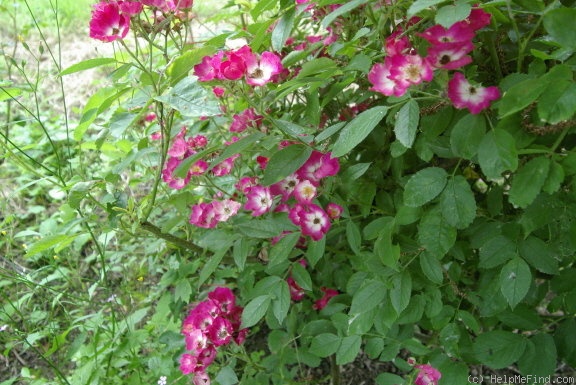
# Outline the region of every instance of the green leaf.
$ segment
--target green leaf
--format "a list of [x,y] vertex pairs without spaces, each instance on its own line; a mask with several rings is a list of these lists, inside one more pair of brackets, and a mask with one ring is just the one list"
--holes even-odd
[[436,5],[444,2],[446,0],[415,0],[410,6],[407,13],[407,17],[409,18],[413,16],[423,10]]
[[255,19],[257,19],[264,14],[265,11],[272,10],[276,6],[277,2],[277,0],[261,0],[256,3],[250,12],[251,16]]
[[344,365],[353,362],[359,353],[360,351],[362,341],[361,337],[357,335],[349,336],[343,338],[339,347],[336,353],[336,365]]
[[474,333],[476,334],[480,333],[481,328],[479,323],[475,317],[469,312],[465,310],[458,310],[458,320],[459,320],[468,328]]
[[458,175],[448,180],[446,187],[440,196],[440,200],[439,204],[445,220],[451,225],[458,229],[463,229],[469,226],[476,217],[476,203],[474,195],[466,179],[462,176]]
[[533,267],[537,270],[546,274],[555,275],[559,273],[557,255],[548,244],[539,238],[532,236],[531,236],[520,242],[519,247],[520,255]]
[[202,47],[189,50],[174,60],[167,69],[167,73],[171,79],[170,84],[173,86],[180,82],[183,78],[187,77],[195,65],[201,62],[204,57],[213,54],[215,50],[213,47],[207,46]]
[[497,315],[498,320],[503,324],[513,329],[518,329],[528,331],[541,329],[543,325],[542,320],[536,308],[526,304],[520,304],[513,309],[507,309]]
[[80,208],[80,204],[81,202],[92,188],[97,182],[96,180],[89,181],[79,182],[73,185],[68,194],[68,203],[72,209],[76,209]]
[[309,291],[313,291],[313,285],[311,277],[308,271],[300,263],[296,262],[292,264],[292,275],[296,283],[303,289]]
[[531,205],[526,208],[522,214],[518,222],[522,227],[524,231],[524,235],[526,236],[535,230],[539,229],[554,221],[565,212],[565,208],[564,203],[557,199],[557,197],[544,194],[540,194]]
[[572,50],[576,50],[576,30],[574,27],[574,20],[576,20],[576,9],[572,8],[562,7],[550,11],[544,14],[543,21],[544,27],[553,40],[554,40],[564,47]]
[[529,266],[527,264],[523,259],[516,257],[507,263],[503,268],[500,275],[500,288],[502,293],[507,300],[511,308],[514,308],[527,294],[532,282],[532,277]]
[[174,298],[181,301],[185,303],[188,303],[192,294],[192,288],[188,279],[181,279],[177,284],[174,289]]
[[411,148],[415,140],[419,122],[420,114],[420,110],[418,104],[415,100],[411,99],[398,111],[394,128],[394,132],[398,141],[406,148]]
[[310,143],[313,139],[312,135],[307,135],[306,128],[292,122],[286,120],[276,119],[271,119],[272,123],[277,127],[285,134],[301,142]]
[[544,77],[536,79],[528,79],[516,84],[503,94],[502,98],[498,104],[499,115],[500,119],[517,112],[527,107],[539,97],[549,84]]
[[270,332],[267,337],[269,350],[274,354],[278,353],[285,349],[286,346],[290,344],[291,340],[290,336],[287,332],[277,329]]
[[93,58],[95,59],[90,59],[79,62],[74,64],[60,72],[59,76],[63,76],[78,72],[105,65],[115,63],[118,61],[114,58]]
[[215,378],[217,384],[222,385],[233,385],[238,384],[239,380],[235,372],[233,367],[229,366],[224,366],[218,373]]
[[446,221],[439,208],[434,208],[425,213],[422,218],[418,227],[418,242],[426,251],[436,258],[442,258],[455,243],[457,235],[457,230]]
[[324,255],[326,242],[326,237],[324,237],[318,241],[308,241],[308,247],[306,252],[306,256],[308,261],[313,268]]
[[553,375],[555,371],[557,363],[557,349],[553,338],[550,334],[540,333],[533,336],[529,339],[524,353],[518,362],[518,366],[521,372],[525,377],[529,375],[542,378]]
[[380,373],[376,378],[376,384],[379,385],[401,385],[405,384],[405,380],[401,377],[395,374],[389,373]]
[[391,226],[386,226],[382,228],[378,237],[374,243],[374,253],[378,258],[384,266],[390,267],[393,269],[397,269],[398,261],[400,257],[400,247],[392,243],[393,227]]
[[40,240],[30,245],[26,251],[26,256],[29,257],[43,252],[52,248],[56,249],[61,250],[71,244],[76,238],[78,234],[71,235],[60,234],[56,235],[43,236]]
[[446,28],[450,27],[455,23],[465,19],[469,16],[471,11],[471,5],[465,2],[456,2],[455,4],[447,5],[440,8],[437,12],[435,16],[435,22],[441,25]]
[[250,237],[268,239],[279,235],[284,231],[288,231],[296,229],[288,221],[280,220],[280,218],[268,218],[264,219],[254,219],[236,225],[236,229],[241,233]]
[[386,297],[387,291],[386,287],[382,281],[378,280],[370,280],[357,291],[353,296],[350,310],[350,314],[357,314],[369,311],[381,304]]
[[442,377],[438,383],[440,385],[465,384],[471,383],[471,380],[481,382],[480,377],[475,378],[469,374],[469,367],[461,362],[457,362],[451,359],[448,359],[442,364],[436,368],[442,373]]
[[222,114],[219,105],[214,95],[203,87],[192,77],[185,77],[173,87],[169,88],[163,95],[155,97],[155,100],[163,103],[169,107],[179,111],[184,117],[193,117],[212,116]]
[[422,271],[427,278],[432,282],[440,285],[443,281],[443,269],[441,264],[439,260],[427,252],[425,252],[420,254],[419,258],[420,264]]
[[526,340],[524,336],[501,330],[494,330],[479,335],[473,345],[474,356],[482,363],[493,369],[500,369],[508,367],[519,359],[524,352],[526,345]]
[[558,354],[569,366],[576,367],[576,320],[572,316],[558,323],[554,333],[554,338],[558,352]]
[[333,21],[339,17],[364,4],[370,0],[353,0],[348,2],[347,2],[329,14],[322,20],[321,24],[323,28],[327,28]]
[[551,161],[548,157],[540,156],[532,159],[522,166],[514,176],[509,193],[509,198],[511,203],[521,208],[525,208],[531,204],[540,192],[548,176]]
[[460,328],[454,323],[448,323],[440,332],[438,336],[439,337],[439,341],[445,352],[449,355],[454,356],[458,355],[459,349],[459,343],[461,336]]
[[315,142],[318,143],[323,141],[329,138],[334,135],[342,129],[346,124],[346,122],[339,122],[335,124],[326,128],[317,135],[314,139]]
[[282,51],[285,47],[285,43],[288,38],[291,34],[294,24],[295,14],[295,10],[296,9],[292,8],[287,10],[287,11],[280,19],[272,32],[271,38],[271,42],[273,50],[277,52]]
[[90,97],[83,110],[80,122],[74,130],[73,138],[77,141],[82,141],[86,131],[95,120],[99,114],[109,109],[112,104],[122,96],[122,95],[130,90],[128,87],[120,89],[113,87],[105,87],[100,89]]
[[0,87],[0,102],[7,100],[11,100],[22,94],[22,89],[20,88],[12,87],[8,88],[4,87]]
[[281,263],[287,260],[290,254],[294,249],[301,235],[300,232],[295,232],[293,233],[287,234],[280,239],[270,250],[269,255],[270,260],[269,262],[269,266],[276,266]]
[[323,333],[316,336],[312,339],[311,345],[309,351],[317,356],[322,358],[327,357],[337,352],[342,342],[341,338],[334,334],[330,333]]
[[251,300],[245,307],[242,313],[242,323],[241,328],[248,328],[255,325],[263,318],[267,311],[270,305],[271,301],[270,295],[261,295]]
[[357,163],[347,168],[344,172],[339,174],[343,183],[351,183],[366,173],[370,167],[372,163]]
[[479,146],[486,132],[486,121],[483,115],[479,114],[475,115],[467,114],[456,123],[453,128],[450,137],[450,143],[452,152],[457,156],[470,160],[477,154]]
[[306,145],[293,144],[282,149],[273,154],[270,158],[267,165],[261,182],[264,186],[268,186],[278,182],[298,170],[308,159],[312,153],[312,149]]
[[231,244],[225,244],[210,257],[207,262],[203,267],[199,274],[197,286],[199,289],[218,268],[223,258]]
[[337,65],[335,61],[327,57],[321,57],[309,61],[303,64],[301,69],[298,73],[297,78],[308,78],[312,76],[324,74],[326,78],[333,76],[333,73],[338,69]]
[[[213,153],[218,148],[214,147],[207,147],[202,150],[182,160],[180,164],[176,168],[173,173],[173,177],[174,176],[181,178],[185,178],[193,164],[202,159]],[[215,167],[218,163],[212,162],[211,167]],[[233,143],[235,144],[239,142]]]
[[405,271],[396,275],[392,279],[392,287],[390,290],[390,297],[392,305],[398,315],[403,311],[407,307],[410,302],[410,298],[412,290],[412,279],[408,271]]
[[363,235],[366,240],[372,240],[377,238],[382,234],[392,234],[395,222],[394,217],[380,217],[375,219],[366,225],[363,229]]
[[384,106],[377,106],[365,111],[361,113],[350,122],[342,129],[338,138],[333,147],[332,156],[336,157],[340,157],[346,154],[363,141],[372,131],[384,117],[388,111],[388,107]]
[[354,221],[348,221],[346,228],[346,236],[351,249],[355,254],[359,254],[361,246],[362,241],[361,234],[359,227]]
[[573,73],[570,67],[566,65],[555,65],[543,78],[547,79],[548,86],[539,98],[537,106],[538,118],[544,123],[555,124],[570,119],[576,111],[576,85],[573,79]]
[[[264,137],[267,136],[261,132],[256,132],[252,134],[247,136],[246,136],[231,144],[225,147],[224,151],[216,158],[211,161],[211,169],[223,161],[237,154],[241,154]],[[191,167],[191,162],[186,168],[186,172]],[[177,175],[184,178],[185,172],[183,175]],[[209,149],[209,153],[213,151],[213,149]],[[195,161],[199,160],[194,157]],[[203,155],[206,152],[202,151]],[[185,160],[181,163],[183,163],[187,160]]]
[[378,358],[384,347],[384,340],[381,338],[377,337],[367,338],[364,350],[370,359],[374,359]]
[[246,237],[242,237],[234,243],[233,254],[234,261],[239,270],[243,271],[245,267],[246,261],[249,255],[251,255],[254,244],[250,239]]
[[549,170],[547,178],[542,187],[543,191],[549,194],[553,194],[557,192],[560,188],[565,177],[564,169],[561,165],[554,161],[551,161]]
[[479,265],[480,268],[489,269],[503,264],[517,256],[516,245],[512,240],[502,235],[499,235],[487,241],[479,250],[479,254],[480,258]]
[[291,301],[290,292],[287,282],[284,279],[275,286],[272,292],[274,296],[272,300],[272,307],[273,313],[275,317],[279,324],[282,324],[288,313],[290,306]]
[[407,182],[404,188],[404,205],[411,207],[419,207],[429,202],[439,195],[446,185],[448,175],[444,169],[436,167],[429,167],[415,173]]
[[497,129],[488,132],[481,141],[478,151],[478,160],[481,168],[485,175],[490,179],[495,179],[500,178],[502,173],[506,171],[515,171],[518,166],[518,156],[514,139],[507,131]]

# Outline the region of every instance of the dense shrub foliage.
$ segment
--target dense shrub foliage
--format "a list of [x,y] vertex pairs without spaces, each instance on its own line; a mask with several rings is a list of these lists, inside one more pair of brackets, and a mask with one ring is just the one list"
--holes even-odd
[[[379,384],[465,384],[509,367],[532,384],[576,364],[576,291],[574,287],[576,240],[576,123],[574,1],[362,0],[347,1],[265,0],[227,3],[212,19],[212,34],[202,37],[191,26],[197,22],[192,1],[110,0],[93,5],[89,37],[117,46],[115,56],[91,59],[60,70],[60,77],[101,66],[109,80],[86,101],[77,122],[67,123],[65,135],[57,134],[31,105],[38,90],[30,83],[2,83],[0,98],[42,136],[16,136],[9,120],[3,134],[4,158],[29,172],[33,181],[52,184],[53,195],[65,197],[41,225],[19,237],[33,236],[24,259],[43,281],[18,268],[3,269],[3,355],[23,349],[43,358],[46,368],[33,373],[48,382],[71,383],[247,384],[340,383],[339,368],[359,358],[389,364],[369,380]],[[38,290],[53,306],[39,315],[45,323],[24,322],[27,301],[15,295]],[[66,283],[66,276],[79,267],[78,258],[91,258],[90,276]],[[144,278],[148,275],[162,277],[147,286],[122,282],[122,276]],[[92,301],[97,309],[76,311],[77,301]],[[5,287],[15,282],[26,287],[12,295]],[[63,283],[78,290],[77,298],[68,298]],[[68,253],[65,262],[54,259],[55,253]]]

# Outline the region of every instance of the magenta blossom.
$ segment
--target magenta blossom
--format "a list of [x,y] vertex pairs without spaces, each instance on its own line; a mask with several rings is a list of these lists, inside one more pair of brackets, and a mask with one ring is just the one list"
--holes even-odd
[[226,287],[219,287],[214,290],[208,294],[208,298],[215,302],[220,310],[222,314],[226,315],[230,314],[236,303],[236,299],[232,290]]
[[212,342],[216,347],[228,344],[232,339],[233,328],[231,322],[227,319],[223,317],[217,317],[214,321],[210,327],[209,332],[209,336]]
[[401,96],[405,93],[407,88],[399,84],[395,81],[391,79],[390,66],[386,63],[376,63],[371,69],[368,74],[368,79],[372,86],[370,90],[374,91],[379,92],[386,96]]
[[431,65],[432,67],[441,68],[448,70],[453,70],[464,66],[472,62],[472,58],[467,54],[472,51],[474,47],[470,41],[460,42],[442,43],[431,46],[428,50],[428,55],[426,59]]
[[314,204],[309,204],[301,208],[298,213],[299,219],[299,224],[303,233],[301,234],[310,236],[313,240],[317,241],[323,238],[323,236],[327,233],[331,226],[330,219],[325,211],[321,207]]
[[246,83],[253,86],[262,86],[272,81],[274,76],[280,74],[283,69],[280,57],[274,53],[266,51],[261,54],[259,59],[255,53],[245,57],[246,61]]
[[296,282],[292,276],[290,276],[286,279],[289,288],[291,299],[296,302],[301,301],[305,296],[305,292]]
[[276,196],[280,195],[282,197],[282,201],[288,200],[292,195],[296,186],[300,183],[300,181],[297,175],[293,174],[286,177],[282,180],[270,186],[270,188],[272,195]]
[[326,153],[324,154],[318,151],[314,151],[309,158],[297,172],[298,177],[302,180],[306,179],[314,184],[318,184],[322,178],[336,175],[338,172],[340,167],[338,158],[332,158],[331,152]]
[[339,293],[337,290],[329,288],[323,287],[321,289],[324,293],[323,297],[321,299],[317,300],[313,306],[314,310],[321,310],[326,307],[330,299],[338,295]]
[[220,67],[224,53],[223,52],[219,52],[212,56],[205,56],[200,63],[194,66],[194,74],[198,77],[200,81],[209,81],[215,79],[220,79],[221,77]]
[[433,77],[433,70],[429,63],[420,56],[416,54],[412,55],[396,55],[388,58],[390,67],[390,78],[403,87],[407,88],[411,85],[419,84],[423,81],[431,81]]
[[335,203],[330,202],[326,207],[326,211],[330,219],[337,219],[341,217],[343,211],[343,207]]
[[218,221],[217,217],[217,213],[212,203],[207,203],[204,202],[197,204],[192,207],[191,215],[189,221],[193,225],[204,228],[213,228],[217,225]]
[[118,3],[116,2],[100,2],[94,6],[90,23],[90,37],[96,39],[106,42],[110,42],[118,39],[122,39],[128,34],[130,23],[130,15],[123,13]]
[[227,59],[221,62],[220,67],[220,72],[223,78],[230,80],[239,80],[245,75],[246,71],[246,56],[253,54],[249,46],[244,46],[240,48],[227,54]]
[[212,384],[210,378],[206,372],[202,370],[203,371],[199,371],[194,374],[193,383],[195,385],[208,385]]
[[260,216],[264,214],[269,211],[271,207],[273,202],[271,193],[269,188],[257,185],[251,188],[247,195],[247,201],[245,205],[244,204],[244,209],[251,210],[253,216]]
[[447,93],[454,106],[458,109],[462,109],[466,108],[473,114],[477,114],[489,107],[492,101],[497,100],[500,96],[500,92],[498,88],[494,86],[488,87],[484,87],[472,85],[464,76],[462,73],[457,72],[448,84],[448,89]]
[[230,199],[226,199],[219,201],[214,201],[213,206],[215,213],[216,220],[220,222],[224,222],[233,216],[236,215],[241,206],[241,203]]
[[440,378],[441,378],[441,374],[438,370],[433,367],[429,365],[416,365],[415,368],[419,370],[415,381],[415,385],[437,385]]
[[196,370],[197,366],[197,356],[196,356],[186,353],[181,356],[180,361],[180,369],[183,374],[188,374],[192,373]]
[[316,197],[317,193],[317,188],[309,180],[305,180],[300,182],[295,186],[294,191],[294,195],[297,201],[302,204],[306,204],[311,203],[314,198]]
[[120,8],[121,13],[130,16],[138,15],[143,9],[143,4],[137,1],[128,1],[118,0],[117,2]]
[[254,127],[259,128],[261,125],[263,120],[263,116],[256,114],[254,108],[249,108],[238,114],[234,114],[230,128],[229,127],[230,132],[240,133],[250,127]]

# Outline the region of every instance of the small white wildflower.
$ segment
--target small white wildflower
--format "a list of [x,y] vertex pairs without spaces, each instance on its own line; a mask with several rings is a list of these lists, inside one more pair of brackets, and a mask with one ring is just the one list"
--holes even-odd
[[117,296],[116,294],[113,294],[105,301],[109,303],[112,302],[116,302]]
[[165,376],[161,376],[158,381],[158,385],[166,385],[167,383],[167,377]]
[[[0,326],[0,332],[2,332],[6,330],[7,330],[8,326],[7,324]],[[163,385],[165,385],[164,383]]]

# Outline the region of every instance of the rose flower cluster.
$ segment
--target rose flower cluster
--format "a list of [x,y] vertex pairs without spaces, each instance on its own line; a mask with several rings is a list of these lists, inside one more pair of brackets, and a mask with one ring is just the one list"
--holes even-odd
[[265,51],[259,55],[253,52],[249,46],[246,45],[238,49],[229,51],[220,51],[212,56],[207,56],[203,58],[200,64],[194,66],[194,74],[203,82],[214,80],[239,80],[244,78],[247,84],[253,86],[262,86],[270,82],[275,81],[275,77],[281,73],[283,69],[280,57],[273,52]]
[[240,329],[241,319],[243,308],[236,305],[236,299],[233,292],[229,288],[219,287],[208,294],[209,298],[197,304],[183,321],[182,330],[185,340],[187,353],[183,354],[180,359],[180,369],[183,374],[194,374],[193,381],[195,385],[210,385],[210,379],[206,371],[207,367],[213,362],[216,356],[218,347],[226,345],[233,341],[237,344],[242,344],[246,337],[248,329]]
[[145,6],[149,7],[155,20],[159,22],[164,19],[164,14],[173,13],[180,17],[185,17],[186,13],[193,5],[193,0],[140,0],[136,1],[124,0],[114,0],[110,1],[101,1],[94,5],[90,22],[90,37],[96,39],[106,42],[111,42],[120,39],[124,39],[128,33],[130,29],[131,18],[140,14],[143,10]]
[[[373,66],[368,75],[368,79],[373,85],[371,89],[387,96],[403,96],[411,86],[432,80],[436,69],[447,70],[456,70],[472,62],[472,58],[468,55],[474,48],[472,41],[477,31],[490,23],[491,15],[478,8],[474,8],[468,18],[454,24],[448,29],[440,25],[434,25],[418,35],[429,43],[427,56],[423,57],[418,54],[401,27],[397,27],[395,31],[386,39],[385,46],[386,57],[383,63],[378,63]],[[489,106],[492,101],[500,98],[500,93],[497,87],[484,87],[473,85],[458,71],[448,83],[448,96],[455,107],[461,109],[466,108],[473,114],[477,114]]]

